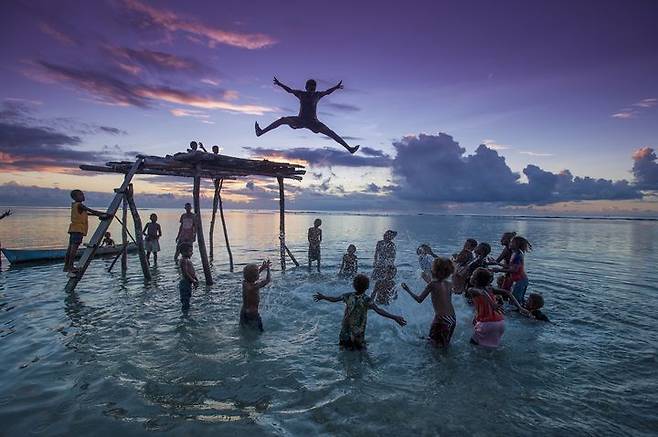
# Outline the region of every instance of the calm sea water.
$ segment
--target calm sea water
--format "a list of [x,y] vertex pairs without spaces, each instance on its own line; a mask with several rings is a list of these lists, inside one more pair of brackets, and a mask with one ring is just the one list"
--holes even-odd
[[[0,281],[0,434],[9,436],[46,435],[137,435],[154,432],[160,435],[523,435],[654,435],[658,429],[658,298],[658,222],[594,220],[424,216],[366,216],[330,214],[288,214],[288,245],[303,263],[306,259],[306,231],[316,216],[322,217],[324,272],[310,275],[304,268],[278,272],[278,215],[270,213],[229,212],[227,216],[237,273],[229,274],[221,229],[216,234],[215,285],[194,291],[189,317],[182,317],[176,287],[178,276],[172,257],[179,210],[158,210],[164,232],[160,265],[152,270],[154,282],[144,285],[137,256],[130,256],[128,275],[105,272],[110,260],[95,260],[75,293],[67,294],[61,264],[11,268],[4,259]],[[470,346],[472,312],[459,295],[454,298],[458,323],[450,350],[446,354],[430,348],[421,337],[427,334],[432,317],[429,299],[420,306],[402,293],[389,309],[404,316],[410,324],[403,329],[371,312],[367,334],[369,349],[366,353],[341,352],[336,344],[344,305],[312,302],[313,291],[339,295],[351,288],[334,277],[347,244],[356,243],[361,269],[368,272],[376,242],[388,228],[397,230],[399,280],[421,289],[415,247],[428,241],[440,255],[454,253],[468,236],[491,242],[497,255],[499,234],[512,229],[528,237],[536,248],[526,258],[531,290],[544,293],[549,325],[509,315],[502,347],[492,351]],[[67,209],[24,209],[0,223],[0,240],[5,247],[61,246],[66,243]],[[242,265],[266,258],[274,260],[273,284],[262,292],[263,336],[244,336],[238,327]],[[199,259],[193,259],[202,278]]]

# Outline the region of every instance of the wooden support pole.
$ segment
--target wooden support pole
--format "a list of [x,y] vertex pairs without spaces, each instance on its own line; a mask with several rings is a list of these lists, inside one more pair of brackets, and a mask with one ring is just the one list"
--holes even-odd
[[281,267],[282,271],[286,271],[286,258],[285,231],[285,209],[284,190],[283,177],[277,177],[279,188],[280,228],[280,233],[279,237],[280,241],[280,251]]
[[[132,215],[135,231],[135,236],[140,262],[144,278],[147,282],[151,280],[151,276],[147,259],[145,254],[141,219],[134,201],[133,194],[133,186],[131,182],[128,187],[125,197],[126,198]],[[124,225],[125,227],[125,220]]]
[[226,245],[227,250],[229,259],[230,272],[234,272],[234,267],[232,254],[230,246],[227,228],[223,208],[223,204],[221,196],[221,191],[223,184],[223,179],[221,179],[217,190],[217,194],[220,214]]
[[294,256],[287,246],[288,245],[284,245],[285,249],[288,255],[291,259],[297,268],[298,267],[301,265],[299,263]]
[[197,231],[197,236],[198,248],[201,259],[204,272],[206,285],[212,285],[213,282],[204,239],[200,208],[200,176],[194,176],[193,196],[193,200]]
[[211,262],[214,258],[214,229],[218,204],[219,189],[220,179],[213,179],[214,187],[214,194],[212,208],[212,213],[209,232],[209,256]]
[[127,271],[127,240],[128,236],[127,225],[126,226],[127,220],[128,202],[126,196],[123,196],[123,201],[122,224],[122,235],[121,233],[123,247],[121,257],[121,271],[124,275]]

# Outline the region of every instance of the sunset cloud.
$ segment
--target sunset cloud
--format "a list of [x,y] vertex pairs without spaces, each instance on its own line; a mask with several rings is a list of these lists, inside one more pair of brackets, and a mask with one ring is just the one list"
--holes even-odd
[[309,148],[303,147],[284,149],[285,150],[256,147],[244,147],[252,156],[267,159],[283,159],[295,162],[301,162],[314,167],[330,167],[334,166],[355,167],[388,167],[391,163],[391,157],[381,151],[363,146],[358,155],[351,155],[342,149],[334,148]]
[[643,189],[652,190],[658,190],[658,161],[654,148],[646,146],[634,151],[633,156],[634,164],[632,170],[638,186]]
[[145,26],[157,27],[170,34],[180,32],[206,41],[208,46],[212,48],[219,44],[248,49],[261,49],[275,44],[276,40],[270,36],[260,33],[244,33],[229,31],[205,24],[199,20],[190,18],[184,18],[172,11],[156,7],[154,3],[146,4],[136,0],[124,0],[123,2],[127,8],[142,17],[141,24]]
[[[134,65],[134,63],[138,64],[142,67],[160,71],[162,70],[167,71],[202,71],[204,68],[201,63],[191,58],[179,56],[174,54],[144,49],[135,49],[124,47],[114,47],[108,46],[105,51],[115,58],[119,64],[124,66],[124,70],[128,65],[128,70],[133,73],[141,71],[140,67]],[[124,64],[129,61],[132,64]]]
[[645,98],[633,104],[629,107],[623,109],[617,112],[612,114],[611,117],[619,119],[630,119],[636,117],[648,109],[658,106],[658,98]]

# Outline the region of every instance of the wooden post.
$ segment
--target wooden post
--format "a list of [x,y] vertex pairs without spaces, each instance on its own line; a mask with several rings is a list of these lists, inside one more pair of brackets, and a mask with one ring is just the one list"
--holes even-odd
[[122,224],[122,235],[121,233],[123,247],[121,257],[121,271],[124,275],[127,271],[127,246],[128,242],[127,229],[127,219],[128,203],[127,198],[124,194],[123,201]]
[[279,188],[280,228],[280,233],[279,237],[280,241],[280,251],[281,267],[282,271],[286,271],[285,232],[285,207],[284,192],[283,177],[277,177]]
[[208,260],[203,232],[203,228],[201,219],[200,204],[200,176],[194,176],[193,199],[197,231],[197,236],[198,248],[201,259],[204,272],[206,285],[212,285],[213,283],[212,277]]
[[220,179],[213,179],[214,187],[214,193],[212,209],[212,213],[210,225],[209,236],[209,250],[210,254],[209,257],[211,262],[214,258],[214,229],[218,204],[219,187]]
[[133,196],[133,185],[129,184],[126,195],[126,198],[132,215],[135,231],[135,237],[142,270],[145,281],[151,281],[151,276],[147,259],[145,254],[143,237],[142,226],[142,222],[136,207]]
[[223,204],[221,196],[221,191],[223,184],[223,179],[221,179],[218,188],[216,192],[218,200],[220,215],[221,220],[229,259],[230,272],[234,272],[234,267],[232,254],[230,246],[227,228],[224,215],[223,208]]

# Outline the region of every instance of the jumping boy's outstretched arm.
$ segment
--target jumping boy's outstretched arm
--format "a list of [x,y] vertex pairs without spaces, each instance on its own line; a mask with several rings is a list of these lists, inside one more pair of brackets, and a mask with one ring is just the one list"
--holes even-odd
[[325,300],[334,303],[343,301],[343,297],[341,296],[330,296],[322,295],[324,294],[318,292],[318,293],[314,294],[313,298],[315,302],[320,302],[318,301]]
[[370,306],[370,309],[374,310],[376,313],[382,316],[390,319],[393,320],[401,326],[405,326],[407,323],[405,319],[403,317],[394,315],[380,308],[376,305],[373,302]]
[[276,85],[280,87],[286,91],[286,92],[297,95],[298,92],[299,94],[299,91],[293,89],[282,83],[275,77],[274,76],[273,83]]
[[342,81],[341,79],[338,84],[324,91],[320,92],[321,97],[323,97],[330,94],[339,89],[343,89]]
[[10,216],[12,214],[11,210],[6,210],[4,213],[0,214],[0,220],[5,218],[6,217]]
[[416,295],[416,294],[412,292],[406,283],[402,283],[401,286],[411,297],[419,303],[422,303],[431,292],[431,286],[428,282],[428,284],[420,295]]

